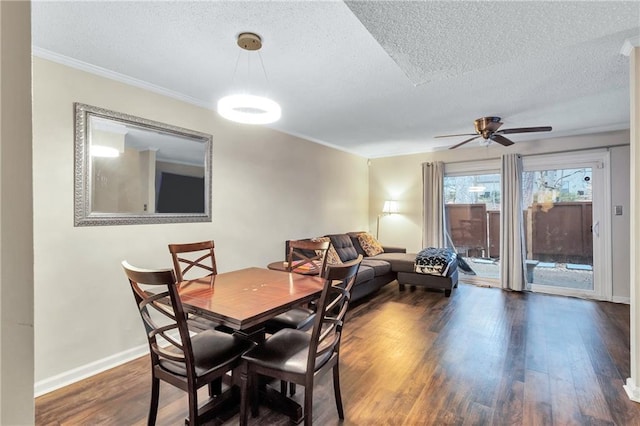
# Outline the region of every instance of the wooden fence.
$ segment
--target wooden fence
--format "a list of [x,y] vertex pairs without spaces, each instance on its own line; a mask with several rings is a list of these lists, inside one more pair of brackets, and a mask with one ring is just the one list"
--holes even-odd
[[[546,262],[579,263],[592,264],[593,241],[592,236],[592,202],[562,202],[550,204],[533,204],[523,212],[527,250],[527,258]],[[487,211],[485,204],[447,204],[445,208],[449,233],[459,253],[471,257],[483,257],[498,258],[500,249],[500,211]]]

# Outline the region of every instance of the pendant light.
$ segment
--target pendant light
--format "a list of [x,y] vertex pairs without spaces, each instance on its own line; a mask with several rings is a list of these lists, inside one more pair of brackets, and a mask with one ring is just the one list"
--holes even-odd
[[[264,77],[265,82],[268,83],[266,73],[259,50],[262,46],[262,40],[256,33],[242,33],[238,36],[237,43],[240,48],[249,52],[249,56],[247,59],[247,87],[244,89],[245,93],[240,93],[234,94],[221,98],[217,104],[217,111],[223,117],[229,120],[241,123],[250,124],[267,124],[272,123],[280,119],[281,115],[281,109],[278,103],[270,99],[265,97],[247,93],[249,81],[251,52],[255,51],[259,59]],[[238,69],[239,55],[234,72],[234,80]]]

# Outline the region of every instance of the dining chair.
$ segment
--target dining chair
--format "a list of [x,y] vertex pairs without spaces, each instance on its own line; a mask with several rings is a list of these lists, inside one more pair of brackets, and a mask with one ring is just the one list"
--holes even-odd
[[287,259],[287,268],[289,271],[305,273],[310,272],[322,276],[327,264],[327,253],[330,247],[330,240],[327,238],[319,241],[313,240],[292,240],[288,241]]
[[303,414],[305,425],[312,425],[313,386],[315,378],[332,369],[335,400],[339,418],[344,420],[344,415],[339,382],[339,354],[341,337],[351,293],[362,258],[362,254],[356,259],[338,266],[328,265],[325,273],[323,290],[317,304],[317,309],[312,333],[294,329],[283,329],[268,338],[262,343],[246,352],[242,357],[244,363],[241,374],[241,400],[240,425],[246,425],[248,420],[247,409],[250,401],[252,406],[252,413],[254,417],[258,415],[258,395],[257,378],[262,375],[302,385],[305,389]]
[[[184,310],[177,291],[178,282],[172,269],[148,270],[137,268],[123,261],[122,265],[129,282],[145,328],[150,351],[152,377],[151,396],[148,418],[148,425],[155,425],[158,407],[160,381],[166,382],[188,393],[189,418],[184,421],[188,425],[200,425],[211,416],[217,406],[226,400],[229,393],[222,394],[221,389],[222,377],[239,365],[241,355],[255,344],[236,336],[210,329],[191,336]],[[210,401],[199,409],[197,390],[209,384]]]
[[215,254],[215,243],[211,240],[199,242],[178,244],[169,244],[168,247],[171,254],[177,279],[181,281],[192,278],[198,278],[210,275],[217,275],[217,268]]
[[[189,279],[208,278],[217,274],[217,267],[215,255],[215,244],[213,240],[201,241],[203,242],[183,243],[169,244],[168,249],[171,254],[175,272],[178,282],[181,282]],[[200,330],[204,330],[212,328],[220,328],[220,324],[202,317],[195,315],[189,315],[189,325],[193,328]]]
[[[299,240],[294,240],[288,241],[287,260],[287,272],[315,273],[323,277],[327,262],[327,253],[330,247],[330,241],[327,237],[327,241]],[[299,306],[291,309],[265,322],[265,332],[268,334],[273,334],[280,330],[287,328],[307,331],[313,326],[315,315],[315,310],[307,307]],[[286,395],[287,387],[286,381],[281,381],[281,394]],[[296,389],[294,382],[289,384],[289,391],[291,395],[295,395]]]
[[[330,245],[330,241],[293,240],[288,242],[287,266],[286,268],[288,272],[310,272],[317,271],[316,274],[323,276],[327,263],[327,257],[326,255]],[[269,320],[265,324],[265,333],[272,334],[284,328],[289,328],[301,330],[307,330],[311,328],[315,315],[315,310],[303,307],[296,307]]]

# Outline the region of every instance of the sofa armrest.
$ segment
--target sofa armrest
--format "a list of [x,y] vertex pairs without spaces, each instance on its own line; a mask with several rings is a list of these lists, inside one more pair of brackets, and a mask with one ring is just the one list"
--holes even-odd
[[384,252],[389,253],[406,253],[406,248],[397,247],[383,246],[383,248]]

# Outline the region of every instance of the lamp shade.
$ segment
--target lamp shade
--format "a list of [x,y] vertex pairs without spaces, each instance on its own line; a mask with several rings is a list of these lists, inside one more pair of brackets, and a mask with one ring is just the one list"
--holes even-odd
[[392,200],[388,200],[384,202],[382,213],[387,214],[391,214],[398,213],[398,205],[397,201]]

